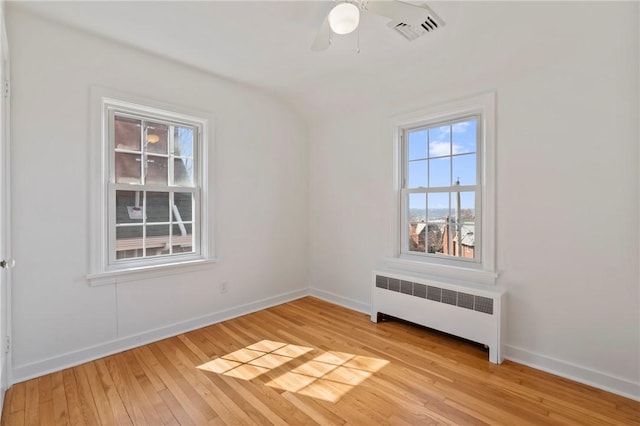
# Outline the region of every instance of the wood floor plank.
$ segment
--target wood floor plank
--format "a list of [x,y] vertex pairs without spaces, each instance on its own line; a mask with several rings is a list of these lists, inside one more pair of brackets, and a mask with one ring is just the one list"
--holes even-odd
[[[166,387],[160,375],[164,373],[161,366],[150,351],[148,347],[144,346],[131,351],[134,359],[129,362],[135,361],[143,374],[139,379],[150,399],[152,399],[157,412],[162,416],[163,424],[170,425],[174,424],[187,425],[195,425],[196,421],[186,412],[184,408],[172,393]],[[154,392],[158,398],[153,398]]]
[[39,416],[41,424],[50,425],[55,425],[55,413],[53,405],[52,379],[52,375],[47,375],[39,378],[38,381],[40,408]]
[[51,373],[52,381],[51,379],[53,406],[55,421],[56,426],[68,426],[70,421],[68,412],[67,397],[64,385],[63,374],[62,372]]
[[[162,400],[154,388],[150,380],[135,356],[133,351],[128,351],[123,353],[120,362],[126,363],[126,367],[130,375],[133,382],[133,386],[138,390],[138,394],[143,396],[153,408],[157,416],[157,423],[155,419],[153,424],[170,425],[179,425],[178,421],[167,406]],[[145,415],[148,418],[154,419],[154,417]]]
[[205,424],[214,419],[217,415],[202,398],[192,387],[185,377],[182,376],[175,368],[169,359],[167,359],[155,343],[145,348],[149,353],[158,363],[155,368],[168,390],[185,410],[188,415],[192,420],[194,424]]
[[68,409],[69,425],[76,426],[85,425],[84,417],[81,404],[76,381],[74,373],[72,369],[62,370],[63,388]]
[[109,400],[106,394],[97,372],[95,365],[92,361],[75,368],[81,370],[81,377],[85,376],[92,394],[99,419],[99,424],[106,425],[111,425],[116,424]]
[[7,419],[9,418],[11,413],[10,411],[12,396],[15,392],[16,391],[16,387],[12,387],[7,390],[5,394],[3,406],[1,412],[2,412],[1,417],[3,419]]
[[133,391],[125,384],[125,380],[124,376],[116,365],[115,356],[110,356],[103,359],[104,365],[109,374],[110,379],[110,383],[112,383],[120,399],[125,411],[131,420],[133,424],[148,424],[140,408],[140,404],[136,404],[135,396],[129,395]]
[[500,365],[488,363],[488,352],[483,346],[418,326],[388,318],[373,324],[368,316],[310,297],[301,299],[200,329],[15,385],[6,393],[0,426],[41,425],[242,425],[424,425],[640,425],[640,402],[635,401],[508,361]]
[[124,405],[122,398],[118,393],[112,378],[106,366],[105,359],[99,359],[93,362],[99,377],[100,382],[102,385],[111,407],[115,423],[122,426],[132,425],[133,423],[131,418]]
[[107,364],[112,377],[118,377],[117,389],[122,399],[127,401],[125,404],[127,411],[132,418],[134,424],[141,424],[158,425],[162,423],[158,414],[138,381],[136,376],[129,368],[126,358],[126,353],[115,356],[109,357]]
[[31,425],[35,425],[40,423],[40,403],[39,396],[38,379],[33,379],[25,382],[26,399],[25,404],[25,424]]
[[25,420],[26,396],[26,388],[19,389],[11,389],[11,394],[9,398],[8,397],[4,404],[9,404],[8,417],[10,424],[20,425],[24,424]]
[[80,366],[72,369],[76,387],[77,387],[77,396],[80,406],[84,423],[87,425],[95,425],[100,424],[98,410],[91,389],[85,369]]
[[172,415],[180,425],[186,426],[187,425],[197,425],[201,423],[193,419],[185,409],[176,398],[169,390],[166,388],[158,392],[160,398],[170,411]]

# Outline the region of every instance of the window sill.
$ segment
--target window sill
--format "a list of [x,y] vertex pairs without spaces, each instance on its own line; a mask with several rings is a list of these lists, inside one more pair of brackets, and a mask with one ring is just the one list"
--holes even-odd
[[383,263],[384,267],[401,272],[417,273],[433,280],[474,287],[478,285],[489,286],[495,286],[499,274],[497,272],[471,268],[430,263],[422,261],[400,257],[401,258],[386,258]]
[[141,280],[158,277],[202,270],[212,266],[217,261],[214,259],[198,259],[176,263],[138,267],[121,270],[111,271],[89,274],[86,277],[90,286],[96,286],[113,285],[125,282]]

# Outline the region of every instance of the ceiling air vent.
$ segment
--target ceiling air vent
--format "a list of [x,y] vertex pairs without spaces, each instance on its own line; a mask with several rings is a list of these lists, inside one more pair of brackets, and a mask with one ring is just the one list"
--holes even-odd
[[393,28],[397,32],[409,41],[412,41],[426,34],[434,31],[444,26],[445,25],[444,21],[440,18],[426,5],[419,6],[429,10],[429,15],[425,21],[418,26],[413,26],[402,22],[398,23],[393,22],[389,23],[389,27]]

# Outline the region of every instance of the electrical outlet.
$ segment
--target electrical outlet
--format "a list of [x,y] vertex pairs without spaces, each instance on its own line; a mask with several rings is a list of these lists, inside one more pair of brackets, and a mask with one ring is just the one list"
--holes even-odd
[[220,293],[227,293],[228,289],[228,282],[226,281],[222,281],[220,284]]

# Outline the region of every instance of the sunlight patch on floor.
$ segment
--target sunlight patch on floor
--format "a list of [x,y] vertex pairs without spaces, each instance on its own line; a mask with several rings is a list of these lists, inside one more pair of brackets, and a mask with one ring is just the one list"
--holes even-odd
[[[267,386],[335,403],[348,392],[385,366],[390,362],[382,359],[335,351],[327,351],[302,364],[292,368],[266,383]],[[312,348],[267,340],[263,340],[198,366],[199,369],[244,380],[252,380],[266,373],[284,366],[291,361],[312,351]]]

